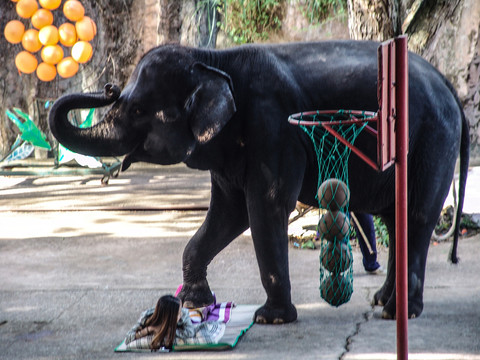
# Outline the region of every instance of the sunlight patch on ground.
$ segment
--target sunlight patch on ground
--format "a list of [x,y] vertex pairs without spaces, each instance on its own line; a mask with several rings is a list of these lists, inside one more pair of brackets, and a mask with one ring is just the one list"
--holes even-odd
[[317,310],[321,309],[328,308],[331,306],[326,303],[315,303],[299,304],[295,304],[295,307],[299,310]]
[[10,240],[30,238],[50,237],[54,234],[59,237],[66,237],[85,236],[103,234],[103,236],[140,238],[189,237],[193,235],[204,220],[205,212],[194,212],[187,215],[180,212],[104,212],[100,211],[74,212],[49,212],[30,217],[22,213],[17,217],[9,217],[8,224],[0,217],[0,225],[2,229],[1,238]]

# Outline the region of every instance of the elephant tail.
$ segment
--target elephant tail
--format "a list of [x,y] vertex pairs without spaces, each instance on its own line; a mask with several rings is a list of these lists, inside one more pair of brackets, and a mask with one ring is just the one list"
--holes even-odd
[[449,259],[453,264],[457,264],[459,260],[457,256],[458,236],[459,238],[460,225],[463,207],[465,195],[467,177],[468,171],[470,151],[470,146],[469,125],[464,113],[460,102],[454,90],[454,93],[462,115],[462,126],[460,150],[459,184],[458,197],[458,204],[455,219],[454,237]]

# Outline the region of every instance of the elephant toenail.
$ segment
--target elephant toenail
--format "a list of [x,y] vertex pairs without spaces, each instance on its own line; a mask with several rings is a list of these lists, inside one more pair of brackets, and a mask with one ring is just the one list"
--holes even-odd
[[255,320],[256,323],[261,324],[267,324],[267,322],[266,318],[260,315],[258,315]]
[[385,319],[391,320],[393,319],[392,315],[388,313],[388,312],[384,310],[382,313],[382,318]]
[[273,324],[284,324],[284,320],[280,318],[277,318],[273,320]]

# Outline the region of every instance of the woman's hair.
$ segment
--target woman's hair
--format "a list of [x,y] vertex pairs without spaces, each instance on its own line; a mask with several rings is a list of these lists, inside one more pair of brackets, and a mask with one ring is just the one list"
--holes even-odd
[[176,327],[181,303],[179,298],[177,298],[171,295],[166,295],[159,298],[153,314],[146,320],[146,326],[155,326],[160,328],[160,331],[154,335],[152,342],[152,349],[158,349],[163,346],[172,349],[176,333]]

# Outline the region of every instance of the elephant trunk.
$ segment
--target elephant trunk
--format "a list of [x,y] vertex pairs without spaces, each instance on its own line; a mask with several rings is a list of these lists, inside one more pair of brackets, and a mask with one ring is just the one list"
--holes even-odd
[[121,156],[132,150],[125,138],[124,131],[120,130],[120,127],[113,125],[113,116],[106,117],[103,121],[92,127],[83,129],[72,125],[68,119],[68,112],[74,109],[96,108],[106,106],[111,104],[119,98],[121,90],[116,85],[106,84],[104,92],[80,94],[71,94],[63,96],[56,100],[49,114],[49,127],[54,137],[63,145],[70,150],[81,154],[95,156]]

